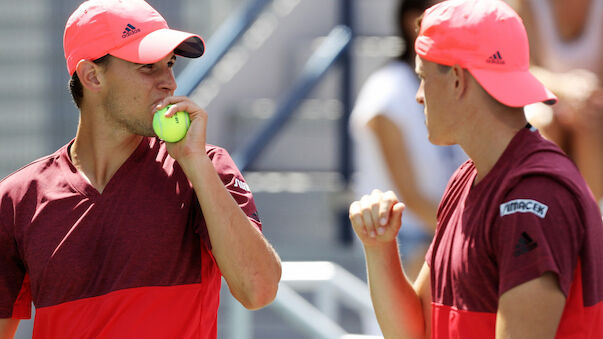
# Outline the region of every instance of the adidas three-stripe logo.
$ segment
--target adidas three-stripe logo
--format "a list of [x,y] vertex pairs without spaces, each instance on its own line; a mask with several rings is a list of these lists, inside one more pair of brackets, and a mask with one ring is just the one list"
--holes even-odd
[[526,232],[523,232],[519,240],[515,246],[513,256],[517,257],[530,251],[538,247],[538,243],[533,240]]
[[122,38],[126,38],[127,37],[135,34],[140,32],[140,29],[135,28],[133,25],[129,24],[128,23],[123,32]]
[[502,57],[499,51],[497,51],[497,52],[490,56],[486,61],[487,63],[500,64],[505,64],[505,62]]

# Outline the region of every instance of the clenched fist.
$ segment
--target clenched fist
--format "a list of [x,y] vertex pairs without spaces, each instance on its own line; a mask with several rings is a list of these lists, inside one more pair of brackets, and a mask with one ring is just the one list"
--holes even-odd
[[399,201],[394,192],[388,191],[384,193],[379,190],[373,190],[370,195],[365,195],[359,200],[352,203],[349,209],[349,217],[355,232],[362,242],[364,246],[373,246],[394,241],[401,226],[401,218],[405,205]]

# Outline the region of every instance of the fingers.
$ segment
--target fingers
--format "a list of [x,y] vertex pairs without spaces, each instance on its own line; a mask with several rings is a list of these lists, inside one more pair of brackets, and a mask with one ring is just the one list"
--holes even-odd
[[359,200],[352,203],[349,210],[349,217],[355,231],[363,242],[367,239],[373,239],[383,241],[391,240],[395,238],[401,225],[401,215],[404,208],[404,204],[400,203],[395,194],[391,191],[384,193],[378,190],[374,190],[370,195],[365,195]]
[[189,114],[193,120],[197,116],[207,117],[207,113],[187,97],[181,96],[172,96],[164,98],[156,107],[156,110],[159,110],[167,106],[170,106],[168,110],[166,111],[165,116],[170,117],[176,114],[177,112],[182,111],[189,113]]
[[155,107],[156,111],[169,106],[163,116],[169,118],[180,112],[187,112],[190,119],[190,123],[184,137],[180,141],[173,143],[167,143],[168,153],[175,159],[179,161],[183,161],[187,159],[191,159],[197,156],[206,156],[206,140],[208,116],[207,112],[200,107],[190,99],[184,96],[169,96],[160,101]]
[[402,214],[405,208],[405,206],[402,202],[398,202],[393,206],[392,211],[391,219],[394,220],[401,220]]
[[392,207],[398,200],[394,192],[392,191],[388,191],[383,194],[382,202],[380,205],[378,214],[379,222],[380,226],[386,226],[389,222],[390,216],[390,212]]
[[374,204],[373,200],[370,196],[366,195],[361,198],[360,202],[362,219],[364,227],[365,234],[368,234],[369,236],[374,238],[376,234],[375,231],[375,225],[373,215]]
[[351,222],[354,229],[357,233],[360,232],[364,235],[367,235],[366,228],[363,226],[364,224],[362,216],[360,201],[355,201],[350,205],[349,212],[349,218]]

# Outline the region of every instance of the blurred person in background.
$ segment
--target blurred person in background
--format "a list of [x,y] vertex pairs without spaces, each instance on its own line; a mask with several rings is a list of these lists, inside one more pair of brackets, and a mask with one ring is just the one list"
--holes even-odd
[[549,109],[542,106],[529,107],[527,111],[528,119],[541,130],[544,136],[558,144],[576,163],[603,210],[603,87],[603,8],[603,0],[515,0],[510,2],[517,10],[524,21],[530,40],[531,61],[534,74],[559,97],[559,103]]
[[350,119],[350,128],[354,143],[354,154],[355,164],[354,185],[355,197],[359,198],[373,189],[396,191],[405,202],[407,209],[404,215],[404,227],[400,232],[401,249],[406,260],[407,273],[414,278],[420,269],[426,249],[435,229],[437,207],[449,177],[462,162],[466,160],[466,156],[458,146],[435,146],[428,141],[422,106],[415,99],[415,93],[419,86],[419,79],[414,71],[415,55],[413,45],[416,38],[416,20],[427,7],[438,1],[418,0],[402,0],[398,5],[395,20],[397,30],[405,45],[402,53],[372,74],[365,83],[360,92]]
[[353,229],[363,244],[371,297],[384,338],[533,338],[603,338],[603,221],[596,202],[575,164],[557,145],[545,139],[525,119],[524,106],[536,103],[554,104],[558,99],[529,71],[530,62],[527,33],[518,14],[502,0],[447,0],[427,9],[422,18],[419,35],[415,43],[416,71],[422,81],[415,97],[423,105],[429,140],[438,145],[459,144],[470,158],[452,176],[438,209],[437,228],[422,269],[414,283],[404,273],[396,236],[403,225],[400,218],[405,206],[392,191],[384,192],[376,190],[351,204],[349,214]]
[[[20,319],[30,317],[32,300],[36,309],[33,338],[216,338],[220,287],[223,276],[234,297],[246,308],[255,309],[265,306],[275,298],[281,271],[279,256],[263,236],[253,197],[241,174],[225,149],[206,144],[207,113],[187,97],[175,97],[176,83],[172,68],[178,56],[193,58],[200,57],[206,48],[198,35],[170,29],[162,16],[143,0],[90,0],[81,4],[67,21],[64,34],[64,48],[73,99],[81,114],[75,138],[53,154],[35,161],[0,181],[0,338],[13,338]],[[191,120],[186,136],[178,142],[168,143],[156,138],[152,125],[154,112],[170,105],[168,116],[180,111],[188,112]]]

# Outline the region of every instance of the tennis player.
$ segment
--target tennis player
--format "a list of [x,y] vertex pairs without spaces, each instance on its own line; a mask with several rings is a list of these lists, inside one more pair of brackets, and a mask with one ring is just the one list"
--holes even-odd
[[[69,18],[64,32],[64,49],[72,94],[81,114],[76,138],[53,154],[31,163],[0,182],[0,338],[12,338],[19,320],[30,316],[32,300],[36,308],[33,338],[216,338],[220,285],[223,276],[234,297],[250,310],[263,307],[275,298],[281,271],[279,258],[262,234],[253,196],[225,149],[206,144],[207,113],[188,98],[173,96],[176,84],[172,68],[177,57],[200,57],[205,49],[200,36],[170,29],[162,16],[143,0],[91,0],[83,3]],[[186,138],[176,143],[164,143],[154,136],[152,125],[153,112],[169,104],[173,105],[168,112],[187,111],[192,119]]]
[[576,167],[558,147],[542,138],[526,121],[522,108],[531,103],[555,103],[556,97],[529,73],[529,56],[527,36],[521,18],[501,0],[449,0],[425,10],[415,44],[417,73],[422,81],[416,99],[424,105],[425,120],[430,141],[438,145],[459,144],[470,157],[451,178],[438,208],[436,233],[418,278],[413,284],[403,274],[396,238],[404,206],[392,192],[375,191],[350,204],[350,218],[354,229],[364,246],[371,296],[379,323],[386,338],[603,338],[603,222],[595,200]]

